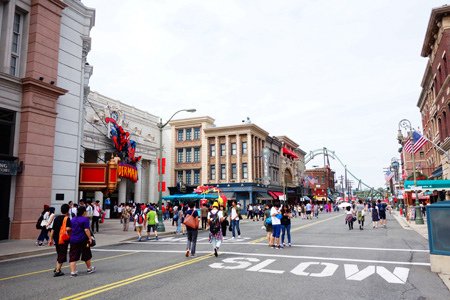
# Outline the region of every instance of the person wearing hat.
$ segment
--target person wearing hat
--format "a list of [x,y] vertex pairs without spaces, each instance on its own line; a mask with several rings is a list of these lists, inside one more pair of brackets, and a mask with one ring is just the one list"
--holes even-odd
[[214,202],[212,206],[212,210],[208,213],[208,222],[210,227],[209,240],[213,247],[214,253],[214,254],[217,258],[218,255],[218,251],[220,246],[223,241],[223,237],[221,228],[221,224],[224,218],[223,215],[222,211],[219,211],[219,207],[218,202]]

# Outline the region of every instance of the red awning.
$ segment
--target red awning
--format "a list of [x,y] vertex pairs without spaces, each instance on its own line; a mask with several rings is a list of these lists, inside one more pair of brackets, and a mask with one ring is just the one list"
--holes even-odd
[[278,200],[280,196],[283,196],[284,194],[283,192],[273,191],[268,191],[268,194],[273,198],[276,200]]
[[291,156],[293,158],[298,158],[298,155],[293,151],[292,151],[285,147],[283,147],[282,150],[283,154],[285,154],[287,156]]

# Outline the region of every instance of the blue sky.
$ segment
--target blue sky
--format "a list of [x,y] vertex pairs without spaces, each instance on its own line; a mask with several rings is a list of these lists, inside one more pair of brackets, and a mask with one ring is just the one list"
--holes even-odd
[[[189,1],[167,0],[82,0],[85,5],[96,9],[96,23],[91,33],[92,47],[87,60],[95,68],[89,84],[92,90],[147,111],[166,120],[179,108],[196,108],[198,112],[178,117],[212,116],[218,126],[238,124],[247,117],[272,135],[285,135],[296,141],[305,152],[326,147],[334,151],[353,173],[368,184],[375,187],[384,186],[383,168],[387,167],[393,157],[399,157],[397,139],[398,122],[405,117],[416,127],[421,127],[419,111],[416,105],[421,91],[420,85],[427,60],[420,56],[431,9],[445,4],[441,1],[399,0],[395,1],[329,0],[289,0],[281,1],[259,0],[195,0]],[[337,161],[331,160],[331,165],[339,177],[343,171]],[[323,158],[318,158],[306,166],[323,165]]]

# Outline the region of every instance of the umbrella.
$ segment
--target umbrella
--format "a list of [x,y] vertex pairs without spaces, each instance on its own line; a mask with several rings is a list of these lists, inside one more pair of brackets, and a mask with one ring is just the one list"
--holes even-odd
[[351,206],[351,204],[347,202],[344,202],[340,204],[339,203],[338,207],[343,209],[344,208]]

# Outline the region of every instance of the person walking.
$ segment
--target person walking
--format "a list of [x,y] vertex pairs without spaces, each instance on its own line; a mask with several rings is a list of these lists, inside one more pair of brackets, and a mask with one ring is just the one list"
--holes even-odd
[[348,223],[349,230],[353,230],[354,215],[353,210],[351,206],[347,206],[346,209],[346,218],[345,218],[347,225]]
[[362,201],[361,198],[358,202],[358,203],[356,206],[356,213],[359,226],[359,229],[362,230],[363,230],[365,217],[365,206]]
[[278,201],[276,201],[271,209],[270,213],[272,224],[273,247],[275,249],[281,249],[280,243],[281,223],[281,219],[282,217],[281,212],[279,208],[280,205]]
[[124,207],[123,203],[121,203],[118,208],[117,210],[118,214],[118,217],[120,221],[120,224],[124,223],[123,222],[122,215],[123,209],[124,211]]
[[264,217],[263,217],[265,229],[266,229],[266,236],[269,247],[272,247],[273,245],[273,239],[272,232],[273,230],[271,218],[270,214],[271,210],[271,204],[266,204],[265,206]]
[[202,229],[206,229],[207,225],[208,215],[208,209],[206,205],[206,203],[202,206],[201,211],[201,217],[202,225]]
[[377,205],[375,205],[375,201],[372,205],[371,212],[372,212],[372,216],[373,228],[378,228],[378,222],[380,221],[379,214],[379,209]]
[[50,233],[49,246],[55,245],[57,256],[56,266],[54,270],[54,277],[59,277],[65,275],[61,270],[63,263],[67,262],[67,257],[69,242],[69,234],[71,231],[71,226],[70,211],[71,209],[68,204],[63,204],[61,207],[61,215],[56,216]]
[[236,231],[237,229],[238,237],[239,238],[241,238],[241,233],[239,225],[240,217],[240,210],[236,203],[236,201],[233,201],[232,204],[230,215],[230,220],[232,227],[232,239],[235,239],[236,235]]
[[146,218],[143,211],[138,207],[135,212],[133,219],[134,219],[134,225],[136,229],[136,232],[138,236],[138,239],[139,243],[142,239],[142,233],[145,223]]
[[[319,212],[319,205],[316,203],[313,208],[315,218],[318,218]],[[320,209],[320,212],[322,212],[322,209]]]
[[209,240],[213,247],[214,254],[217,258],[218,256],[218,251],[223,241],[223,238],[221,228],[221,223],[223,220],[223,214],[222,212],[218,210],[218,203],[214,201],[212,208],[212,209],[208,214],[208,222],[210,227]]
[[147,240],[150,240],[150,236],[152,231],[153,231],[155,236],[155,240],[158,240],[158,234],[157,229],[158,219],[157,214],[154,207],[152,206],[151,206],[146,216],[147,222]]
[[306,205],[305,209],[306,213],[306,219],[312,219],[311,210],[312,212],[312,206],[310,202],[309,201]]
[[44,205],[44,208],[38,220],[38,225],[37,223],[36,228],[40,229],[40,232],[36,242],[36,246],[43,246],[44,240],[49,240],[47,228],[49,218],[50,214],[49,211],[50,207],[48,205]]
[[132,211],[130,206],[127,203],[125,207],[122,211],[122,215],[123,231],[128,231],[129,229],[129,225],[131,214]]
[[385,203],[381,203],[381,200],[378,200],[377,207],[378,207],[380,223],[380,226],[384,226],[382,227],[386,228],[386,210],[387,204]]
[[224,206],[221,205],[220,208],[219,208],[223,215],[223,222],[221,222],[221,228],[223,237],[225,237],[227,232],[228,226],[229,226],[228,215],[224,207]]
[[99,221],[102,214],[102,210],[99,203],[101,202],[98,200],[96,200],[94,205],[93,208],[92,216],[92,220],[91,229],[93,233],[95,227],[96,229],[97,234],[99,231]]
[[71,274],[71,277],[77,277],[78,275],[76,263],[80,259],[85,262],[87,269],[88,274],[94,273],[96,271],[95,267],[91,265],[92,253],[90,247],[93,241],[93,237],[92,237],[89,224],[89,219],[85,216],[87,216],[86,209],[85,207],[79,207],[77,212],[77,216],[72,219],[71,224],[70,248],[69,253],[69,258]]
[[281,228],[282,232],[281,237],[281,247],[285,247],[286,245],[284,241],[285,241],[285,233],[287,233],[288,246],[291,247],[291,224],[292,212],[289,205],[286,205],[281,208],[282,219],[281,217]]
[[198,233],[198,226],[199,222],[198,217],[198,213],[195,209],[195,205],[194,201],[189,203],[189,208],[186,212],[185,214],[185,218],[189,215],[191,215],[194,219],[195,223],[194,227],[189,227],[191,226],[186,225],[187,235],[187,241],[186,252],[185,256],[187,257],[191,256],[195,256],[196,249],[196,245]]

